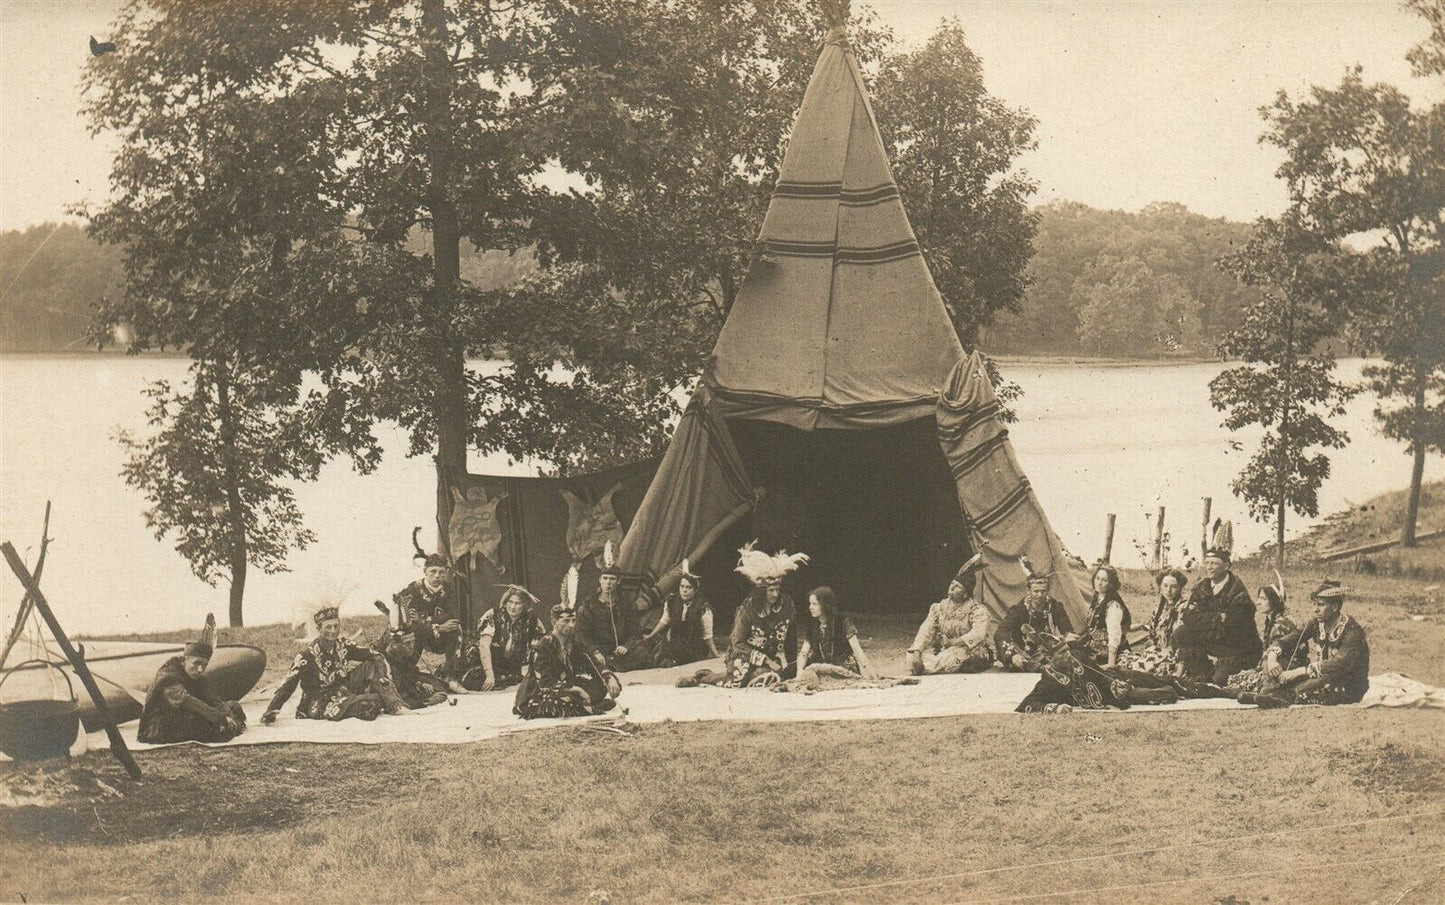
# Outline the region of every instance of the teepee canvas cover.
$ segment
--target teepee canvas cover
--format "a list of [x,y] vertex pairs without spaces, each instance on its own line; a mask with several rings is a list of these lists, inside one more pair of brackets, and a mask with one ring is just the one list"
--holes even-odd
[[998,614],[1022,596],[1021,554],[1039,566],[1053,563],[1056,595],[1079,621],[1085,608],[1054,536],[1015,459],[977,356],[966,358],[921,253],[899,196],[858,68],[840,29],[834,29],[822,51],[800,109],[760,237],[763,255],[752,267],[722,330],[700,387],[620,549],[623,569],[662,582],[684,554],[699,558],[714,601],[740,591],[731,572],[737,544],[756,537],[764,548],[806,552],[814,561],[795,578],[799,593],[816,584],[833,584],[849,609],[897,609],[940,597],[958,564],[985,541],[990,570],[980,589],[985,602]]

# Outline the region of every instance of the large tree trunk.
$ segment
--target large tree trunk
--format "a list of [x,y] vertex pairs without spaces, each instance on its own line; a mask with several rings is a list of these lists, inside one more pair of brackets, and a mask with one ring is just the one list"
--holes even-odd
[[[439,324],[449,324],[455,304],[455,291],[459,281],[460,235],[456,208],[451,198],[453,149],[452,100],[454,73],[449,54],[449,38],[444,0],[423,0],[421,11],[427,91],[427,163],[430,177],[427,201],[431,214],[435,311]],[[451,511],[449,476],[462,476],[467,468],[468,407],[464,348],[447,326],[442,326],[435,337],[437,380],[433,402],[437,441],[436,455],[438,549],[445,555],[452,557],[447,528]],[[470,625],[469,582],[463,580],[456,589],[457,613],[464,626]]]
[[1416,547],[1416,537],[1426,453],[1426,445],[1422,437],[1425,427],[1425,379],[1417,380],[1415,395],[1412,400],[1414,435],[1412,442],[1413,463],[1406,517],[1401,536],[1401,547]]
[[243,604],[248,562],[244,502],[240,493],[240,479],[236,472],[238,452],[235,418],[230,391],[228,364],[222,363],[215,367],[215,380],[223,459],[223,471],[230,533],[229,556],[230,589],[229,602],[229,623],[231,627],[241,627],[243,623]]

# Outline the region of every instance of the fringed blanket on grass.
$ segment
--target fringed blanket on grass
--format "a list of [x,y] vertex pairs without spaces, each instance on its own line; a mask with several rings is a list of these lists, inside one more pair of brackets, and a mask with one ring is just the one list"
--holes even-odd
[[[695,667],[623,674],[625,686],[619,701],[632,723],[683,722],[718,720],[760,722],[895,719],[1010,713],[1035,685],[1038,675],[988,672],[974,675],[925,676],[918,684],[879,689],[846,689],[809,695],[776,693],[761,689],[675,688],[675,679],[692,673]],[[265,702],[262,698],[246,703],[249,728],[230,745],[296,742],[371,744],[389,742],[443,744],[485,740],[512,732],[616,720],[617,714],[586,718],[522,720],[511,713],[515,690],[458,696],[456,705],[440,705],[398,716],[382,716],[373,722],[297,720],[289,707],[273,726],[259,725]],[[1445,692],[1392,673],[1372,678],[1371,694],[1358,706],[1445,707]],[[1145,713],[1167,711],[1243,708],[1231,699],[1186,700],[1169,706],[1141,706],[1112,713]],[[135,742],[136,723],[121,727],[128,744],[139,750],[152,747]],[[107,744],[102,732],[91,736],[90,747],[101,748]]]

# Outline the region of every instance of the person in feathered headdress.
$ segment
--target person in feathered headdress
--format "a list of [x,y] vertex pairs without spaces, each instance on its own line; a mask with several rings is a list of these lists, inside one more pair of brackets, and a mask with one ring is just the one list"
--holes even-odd
[[468,691],[460,682],[463,666],[461,624],[447,584],[454,573],[447,558],[440,553],[427,554],[417,541],[417,530],[412,536],[415,553],[413,559],[422,569],[422,576],[392,596],[393,602],[400,612],[401,628],[414,633],[421,649],[445,655],[446,661],[438,673],[452,692],[460,694]]
[[608,712],[616,707],[616,699],[621,693],[621,684],[597,650],[581,640],[578,631],[578,614],[571,601],[576,595],[577,576],[575,564],[564,581],[562,599],[552,610],[552,631],[533,644],[527,672],[517,689],[513,711],[523,719],[587,716]]
[[621,571],[617,565],[612,544],[609,540],[605,545],[598,589],[577,606],[577,630],[579,641],[600,651],[610,669],[620,671],[649,668],[652,664],[638,622],[636,607],[624,600],[621,591]]
[[1004,668],[1017,671],[1037,671],[1041,668],[1044,651],[1040,646],[1042,638],[1057,639],[1073,633],[1073,626],[1062,604],[1049,594],[1053,579],[1053,572],[1037,570],[1027,556],[1022,556],[1019,561],[1027,582],[1027,592],[1024,600],[1009,609],[995,634],[995,646],[997,655]]
[[514,584],[503,585],[501,598],[497,606],[486,611],[477,624],[475,645],[468,653],[468,668],[462,679],[463,685],[472,690],[484,691],[507,687],[521,681],[523,670],[533,645],[548,633],[532,606],[541,606],[538,598],[525,588]]
[[1182,611],[1172,640],[1186,676],[1190,679],[1222,686],[1232,674],[1255,666],[1264,650],[1255,621],[1255,604],[1247,588],[1231,570],[1233,539],[1232,523],[1216,519],[1212,541],[1203,560],[1203,578],[1195,584]]
[[[1369,689],[1369,649],[1365,632],[1356,620],[1341,611],[1350,591],[1337,581],[1325,580],[1311,595],[1315,615],[1303,627],[1278,639],[1266,650],[1264,669],[1267,680],[1259,694],[1243,693],[1237,697],[1243,703],[1253,703],[1263,707],[1287,706],[1291,704],[1346,704],[1359,702]],[[1304,651],[1308,661],[1291,669],[1285,665]]]
[[739,549],[739,563],[735,570],[754,584],[754,589],[741,603],[736,613],[727,660],[731,679],[727,684],[746,685],[754,684],[768,674],[774,682],[782,677],[787,665],[786,646],[796,619],[795,601],[782,588],[783,577],[809,562],[806,554],[788,554],[785,550],[771,555],[755,548],[755,541]]
[[665,601],[658,622],[652,631],[644,637],[644,642],[657,643],[655,659],[657,667],[668,667],[721,656],[714,638],[714,613],[702,591],[700,577],[691,570],[689,560],[684,559],[679,569],[680,573],[676,588]]
[[216,627],[213,615],[208,614],[201,638],[185,645],[182,654],[166,661],[157,672],[146,697],[137,735],[139,741],[151,744],[161,744],[194,741],[213,743],[230,741],[245,729],[246,716],[237,702],[221,700],[213,691],[205,674],[215,649]]
[[261,721],[264,726],[273,723],[282,708],[299,687],[302,693],[296,712],[297,718],[337,721],[352,718],[372,720],[383,712],[397,714],[408,708],[393,684],[385,657],[377,651],[342,637],[339,607],[328,605],[314,611],[312,618],[317,634],[299,653],[271,699]]
[[979,672],[990,667],[994,660],[992,618],[988,610],[975,596],[977,575],[986,565],[981,551],[964,563],[950,582],[945,598],[931,605],[928,613],[908,651],[911,672],[915,675],[928,674]]

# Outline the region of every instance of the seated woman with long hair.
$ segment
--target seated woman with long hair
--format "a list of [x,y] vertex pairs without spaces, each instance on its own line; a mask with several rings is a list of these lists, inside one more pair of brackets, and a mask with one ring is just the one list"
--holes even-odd
[[1085,631],[1090,652],[1100,666],[1117,667],[1120,653],[1129,649],[1127,635],[1130,629],[1131,615],[1120,594],[1121,581],[1117,571],[1112,565],[1102,564],[1095,568],[1092,577],[1093,592]]
[[797,656],[797,674],[801,675],[809,664],[824,664],[842,668],[871,679],[878,677],[859,640],[856,628],[850,618],[838,612],[835,593],[829,586],[814,588],[808,596],[808,616],[803,617]]
[[1177,655],[1170,640],[1178,623],[1184,590],[1188,583],[1187,575],[1177,569],[1170,568],[1160,573],[1156,579],[1159,595],[1153,616],[1146,626],[1147,639],[1133,645],[1119,654],[1119,665],[1127,669],[1167,677],[1180,673]]
[[[1286,597],[1281,579],[1277,585],[1259,588],[1256,597],[1262,616],[1263,629],[1261,633],[1266,651],[1257,667],[1240,671],[1231,675],[1226,684],[1232,692],[1261,692],[1266,675],[1267,651],[1281,639],[1297,631],[1300,627],[1286,612]],[[1283,669],[1293,669],[1308,663],[1308,649],[1285,652],[1280,661]]]

